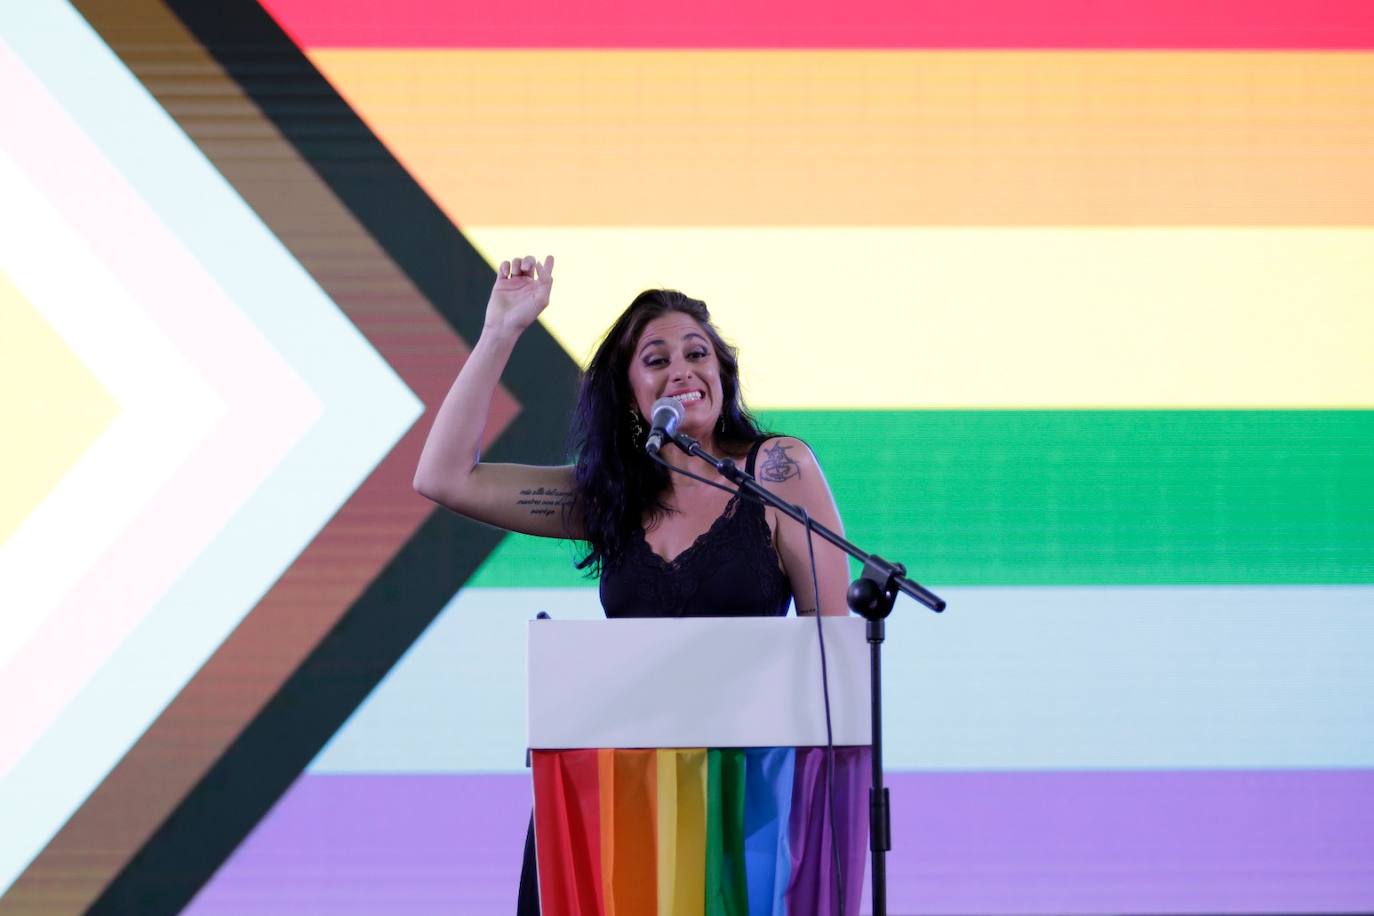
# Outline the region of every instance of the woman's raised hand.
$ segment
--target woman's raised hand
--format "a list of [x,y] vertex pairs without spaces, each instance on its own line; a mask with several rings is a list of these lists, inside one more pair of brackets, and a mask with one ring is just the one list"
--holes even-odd
[[532,255],[501,262],[488,304],[484,327],[495,331],[518,334],[530,326],[549,303],[554,259],[550,254],[541,265]]

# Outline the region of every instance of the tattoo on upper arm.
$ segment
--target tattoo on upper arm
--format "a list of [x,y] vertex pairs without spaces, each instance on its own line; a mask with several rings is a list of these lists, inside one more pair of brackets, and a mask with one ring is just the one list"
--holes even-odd
[[781,444],[765,448],[766,458],[760,468],[760,476],[764,481],[778,483],[800,476],[800,465],[787,454],[787,450],[793,446]]
[[574,497],[573,490],[540,487],[532,489],[523,489],[519,491],[521,497],[516,504],[520,506],[528,506],[530,515],[545,516],[551,516],[559,509],[565,509],[572,505]]

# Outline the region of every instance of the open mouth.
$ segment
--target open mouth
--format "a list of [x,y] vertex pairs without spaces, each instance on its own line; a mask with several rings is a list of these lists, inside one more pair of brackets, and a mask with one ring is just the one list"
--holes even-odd
[[684,404],[685,404],[703,399],[704,393],[698,390],[693,390],[670,396]]

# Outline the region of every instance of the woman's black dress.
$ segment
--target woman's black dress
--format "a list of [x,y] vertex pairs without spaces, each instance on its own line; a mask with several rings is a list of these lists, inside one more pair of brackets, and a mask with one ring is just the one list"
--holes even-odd
[[[600,597],[607,617],[785,616],[792,596],[789,579],[781,568],[762,504],[735,496],[707,531],[672,561],[665,561],[652,551],[640,530],[623,557],[604,567],[600,582]],[[520,882],[517,916],[532,916],[539,913],[532,820]],[[765,439],[760,439],[751,446],[745,469],[752,475],[758,452]]]

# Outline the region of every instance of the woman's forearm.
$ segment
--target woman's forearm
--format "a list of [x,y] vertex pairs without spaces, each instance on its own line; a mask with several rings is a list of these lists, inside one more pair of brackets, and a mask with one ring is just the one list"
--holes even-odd
[[421,453],[414,479],[414,487],[420,493],[431,498],[458,491],[479,462],[481,443],[497,387],[519,336],[519,332],[490,327],[485,329],[464,364],[436,414]]

